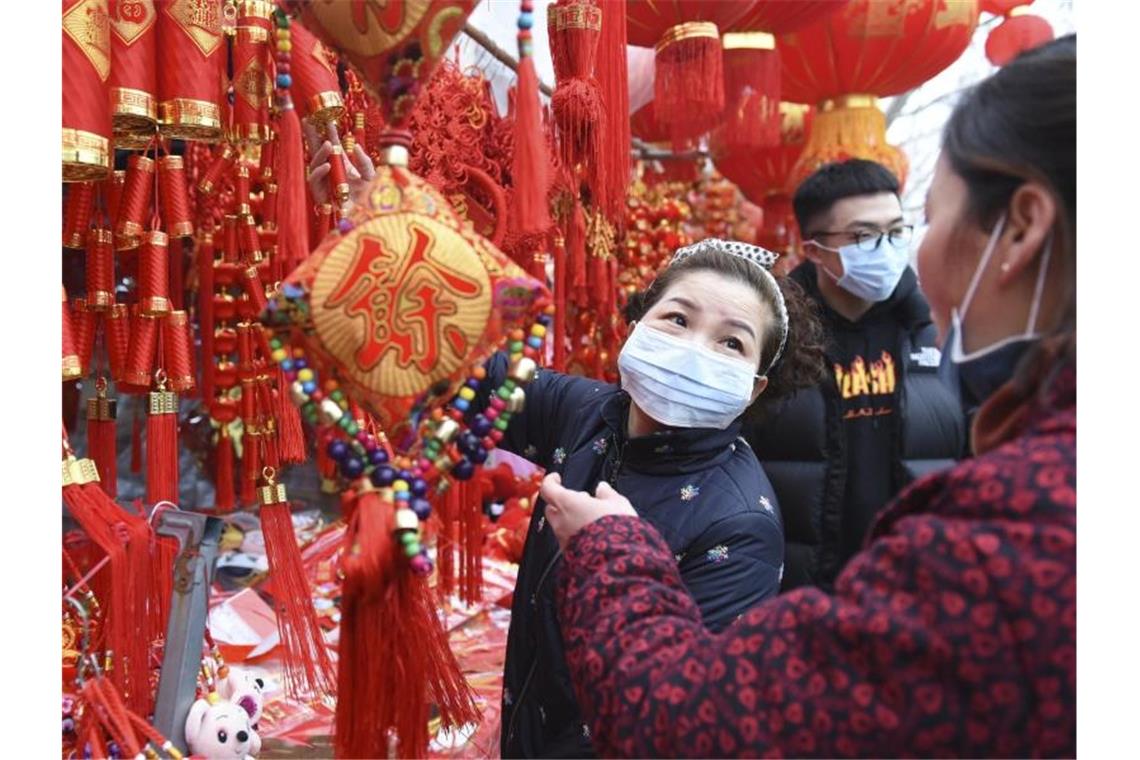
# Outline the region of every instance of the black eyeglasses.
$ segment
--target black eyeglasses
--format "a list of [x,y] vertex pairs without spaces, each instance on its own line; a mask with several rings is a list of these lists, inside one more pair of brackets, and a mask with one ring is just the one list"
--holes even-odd
[[859,250],[869,252],[877,249],[883,237],[886,237],[892,246],[908,245],[913,235],[914,225],[901,225],[886,231],[870,231],[866,230],[852,231],[822,231],[815,233],[812,237],[841,235],[849,237]]

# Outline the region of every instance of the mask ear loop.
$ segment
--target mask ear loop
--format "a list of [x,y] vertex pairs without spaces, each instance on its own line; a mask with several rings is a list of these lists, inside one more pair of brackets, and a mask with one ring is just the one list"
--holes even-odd
[[1007,217],[1006,212],[1003,211],[990,237],[985,250],[973,275],[962,301],[958,307],[958,314],[960,323],[963,321],[983,274],[994,251],[1004,229],[1004,225]]
[[1042,258],[1036,282],[1033,300],[1031,304],[1027,328],[1025,336],[1030,338],[1034,335],[1042,297],[1047,276],[1053,245],[1053,233],[1051,230],[1045,244],[1045,251]]

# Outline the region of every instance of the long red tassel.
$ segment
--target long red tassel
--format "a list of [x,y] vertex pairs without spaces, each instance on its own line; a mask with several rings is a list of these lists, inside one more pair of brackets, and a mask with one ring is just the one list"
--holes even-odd
[[283,371],[278,367],[276,388],[274,394],[281,460],[284,464],[292,464],[304,462],[306,457],[304,434],[300,414],[297,406],[290,401],[288,394],[288,384]]
[[441,598],[448,599],[456,590],[455,544],[454,533],[455,524],[451,504],[452,498],[450,492],[454,489],[449,488],[445,493],[435,495],[432,512],[438,523],[437,546],[437,558],[436,562]]
[[[514,189],[514,230],[519,233],[541,232],[550,226],[547,196],[549,185],[546,143],[542,123],[538,89],[538,79],[530,52],[530,31],[519,30],[520,59],[519,63],[516,105],[514,155],[511,175]],[[523,0],[523,5],[528,5],[527,0]]]
[[607,190],[599,194],[606,202],[603,209],[607,217],[617,225],[624,221],[625,199],[631,175],[629,102],[627,51],[626,2],[601,2],[602,22],[595,67],[606,113],[611,115],[602,143],[602,161],[605,166],[604,180]]
[[448,645],[426,583],[402,565],[393,536],[394,522],[393,504],[366,485],[350,510],[342,558],[344,576],[335,739],[336,757],[349,758],[388,756],[426,757],[428,735],[424,728],[429,716],[429,701],[438,705],[444,725],[456,726],[476,718],[471,694]]
[[472,486],[472,481],[465,481],[463,498],[465,551],[467,562],[466,566],[465,603],[469,605],[477,603],[482,600],[482,563],[483,517],[481,495]]
[[152,505],[161,501],[178,502],[179,483],[177,426],[178,416],[178,395],[165,389],[164,384],[160,384],[159,390],[148,393],[149,409],[148,407],[146,454],[147,459],[146,480],[147,501]]
[[219,432],[215,455],[216,459],[215,468],[215,510],[221,513],[227,513],[233,510],[235,506],[234,455],[233,442],[224,424]]
[[570,300],[577,305],[585,306],[589,296],[587,291],[586,232],[586,226],[584,214],[580,202],[575,198],[571,217],[566,234],[566,242],[569,270],[568,286]]
[[142,470],[142,420],[139,411],[138,406],[136,406],[132,418],[132,441],[130,470],[133,475],[141,474]]
[[290,509],[283,486],[268,478],[268,484],[259,488],[261,524],[273,587],[273,597],[279,631],[284,652],[286,689],[293,698],[319,698],[332,694],[335,688],[335,674],[313,606],[310,588],[294,533]]
[[97,467],[102,488],[112,498],[116,498],[118,489],[116,437],[116,400],[107,397],[105,379],[101,378],[97,381],[97,396],[88,400],[87,421],[88,454]]
[[567,255],[564,236],[558,231],[552,236],[553,240],[554,262],[554,288],[555,310],[552,341],[553,345],[553,367],[556,372],[565,372],[566,358],[566,316],[567,294]]

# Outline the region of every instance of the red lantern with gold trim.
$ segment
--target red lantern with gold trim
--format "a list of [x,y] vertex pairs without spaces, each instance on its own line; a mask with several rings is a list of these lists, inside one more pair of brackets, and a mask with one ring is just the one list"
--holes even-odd
[[905,166],[886,142],[886,122],[875,98],[899,94],[923,83],[953,63],[968,46],[978,20],[978,0],[943,2],[936,0],[853,0],[837,12],[779,40],[784,99],[820,105],[809,141],[792,179],[792,187],[824,163],[856,156],[878,161],[899,174],[905,174]]
[[759,148],[776,146],[780,140],[781,121],[779,106],[781,100],[780,59],[776,49],[776,35],[789,33],[835,11],[849,0],[803,0],[793,3],[776,0],[759,0],[745,17],[732,24],[722,37],[725,90],[727,108],[724,129],[731,133],[724,138],[737,145]]
[[801,104],[782,102],[779,107],[781,118],[781,139],[777,146],[766,149],[751,149],[726,139],[732,132],[722,128],[714,131],[710,137],[710,151],[715,165],[720,172],[739,187],[748,200],[763,208],[763,223],[758,234],[759,244],[782,255],[781,263],[785,268],[797,252],[799,240],[798,229],[792,213],[790,177],[805,148],[814,123],[814,108]]
[[220,104],[226,55],[221,26],[221,0],[170,0],[159,4],[157,27],[159,119],[161,132],[168,138],[207,141],[214,141],[222,137],[222,114]]
[[110,0],[112,59],[110,79],[110,93],[115,145],[128,149],[145,149],[155,134],[157,123],[156,74],[156,31],[157,11],[154,0]]
[[105,179],[111,171],[112,153],[111,142],[112,126],[108,87],[111,65],[110,21],[106,0],[64,0],[62,18],[62,65],[66,75],[63,80],[62,117],[62,156],[63,182],[73,182]]
[[720,33],[748,13],[755,4],[754,0],[735,2],[708,2],[704,0],[673,0],[667,3],[653,0],[629,0],[627,7],[628,44],[655,47],[654,97],[657,118],[668,128],[673,141],[697,137],[717,124],[725,107],[723,76],[723,60]]

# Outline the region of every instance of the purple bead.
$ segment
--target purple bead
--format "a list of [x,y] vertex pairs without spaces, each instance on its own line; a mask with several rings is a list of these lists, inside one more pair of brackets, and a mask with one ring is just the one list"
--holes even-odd
[[301,358],[295,358],[293,361],[293,365],[295,369],[300,370],[308,367],[307,359]]
[[382,465],[387,464],[388,460],[387,452],[380,448],[377,447],[369,452],[369,460],[372,465]]
[[471,432],[477,437],[482,438],[488,435],[492,428],[492,423],[482,414],[478,414],[471,423]]
[[363,445],[368,445],[366,444],[373,439],[370,433],[364,430],[362,430],[356,434],[356,440]]
[[417,498],[412,501],[411,506],[412,509],[421,521],[427,520],[430,516],[432,509],[431,503],[427,500],[422,498]]
[[349,447],[343,440],[335,439],[329,442],[326,451],[329,457],[338,462],[342,462],[349,453]]
[[341,218],[338,222],[338,230],[343,233],[346,233],[352,230],[354,226],[350,220]]
[[350,456],[341,463],[341,470],[347,479],[354,479],[359,477],[363,474],[364,468],[364,463],[358,456]]
[[538,317],[537,321],[538,323],[548,327],[553,323],[553,317],[549,315],[543,314]]
[[487,450],[483,446],[479,445],[469,455],[471,460],[476,464],[482,464],[486,461],[488,454]]
[[433,568],[431,561],[427,557],[422,554],[418,554],[410,560],[410,567],[413,572],[418,575],[426,575],[430,574]]
[[463,481],[470,480],[473,476],[475,472],[475,465],[468,459],[463,457],[455,466],[452,471],[453,476],[457,479]]
[[476,378],[469,378],[466,383],[467,387],[477,391],[480,385],[480,381]]
[[411,484],[411,490],[413,495],[420,498],[425,497],[428,491],[428,483],[422,477],[415,477]]
[[413,479],[411,472],[407,470],[399,470],[398,475],[399,479],[409,482]]
[[386,465],[379,465],[372,473],[371,480],[374,485],[381,488],[390,486],[394,482],[396,474],[394,468]]

